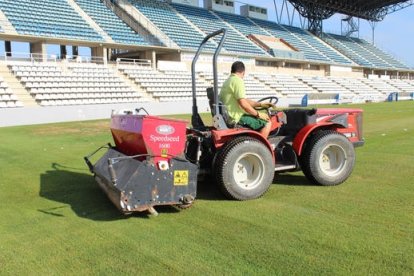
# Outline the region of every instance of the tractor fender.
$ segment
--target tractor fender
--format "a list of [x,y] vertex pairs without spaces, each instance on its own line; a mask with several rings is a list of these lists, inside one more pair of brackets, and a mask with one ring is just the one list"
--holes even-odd
[[341,125],[336,123],[330,122],[319,122],[316,124],[312,124],[308,125],[301,129],[295,137],[293,141],[293,148],[297,155],[300,156],[302,152],[304,144],[306,140],[314,131],[322,129],[342,128],[345,127]]
[[256,131],[255,131],[248,129],[227,129],[225,130],[213,130],[212,132],[212,136],[214,144],[216,148],[217,149],[221,148],[226,142],[240,136],[249,136],[254,138],[262,142],[269,150],[272,154],[272,155],[274,159],[274,152],[272,147],[268,140],[261,135],[261,134]]

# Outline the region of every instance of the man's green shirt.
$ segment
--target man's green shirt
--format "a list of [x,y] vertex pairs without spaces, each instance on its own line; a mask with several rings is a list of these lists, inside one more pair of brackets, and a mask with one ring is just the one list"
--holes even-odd
[[234,74],[231,75],[224,83],[221,89],[219,97],[221,102],[226,106],[229,115],[234,121],[234,123],[238,123],[240,119],[245,112],[239,105],[238,100],[245,98],[245,89],[244,82],[241,78]]

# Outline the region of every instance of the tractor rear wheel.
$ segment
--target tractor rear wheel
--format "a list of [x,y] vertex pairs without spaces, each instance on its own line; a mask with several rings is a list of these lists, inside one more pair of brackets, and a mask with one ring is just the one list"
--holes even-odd
[[273,180],[274,174],[274,164],[272,155],[269,149],[263,143],[256,139],[244,136],[235,138],[226,144],[217,154],[213,169],[218,185],[226,196],[231,199],[242,200],[248,200],[257,198],[261,196],[267,191]]
[[313,183],[328,186],[338,185],[344,182],[351,174],[355,163],[355,152],[352,143],[343,135],[337,132],[329,130],[320,131],[313,135],[307,143],[301,157],[301,167],[306,177]]

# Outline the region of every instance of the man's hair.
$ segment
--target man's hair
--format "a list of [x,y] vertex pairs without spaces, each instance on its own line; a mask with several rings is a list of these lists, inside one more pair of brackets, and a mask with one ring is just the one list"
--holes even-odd
[[240,61],[237,61],[233,63],[231,69],[231,73],[241,73],[245,72],[245,67],[244,63]]

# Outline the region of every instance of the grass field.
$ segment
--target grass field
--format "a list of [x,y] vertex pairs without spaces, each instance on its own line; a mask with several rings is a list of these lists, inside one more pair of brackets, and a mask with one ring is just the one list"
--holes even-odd
[[399,102],[360,105],[365,111],[364,118],[365,146],[357,149],[357,160],[355,170],[348,181],[337,187],[312,186],[301,173],[279,175],[264,197],[255,201],[240,202],[226,200],[214,186],[206,182],[199,186],[198,199],[192,208],[180,212],[170,207],[157,208],[160,216],[150,218],[144,214],[125,217],[120,214],[101,191],[83,162],[83,156],[111,140],[107,121],[81,122],[21,127],[0,128],[0,274],[28,275],[61,274],[180,274],[184,275],[205,274],[233,274],[288,275],[295,274],[414,275],[414,102]]

